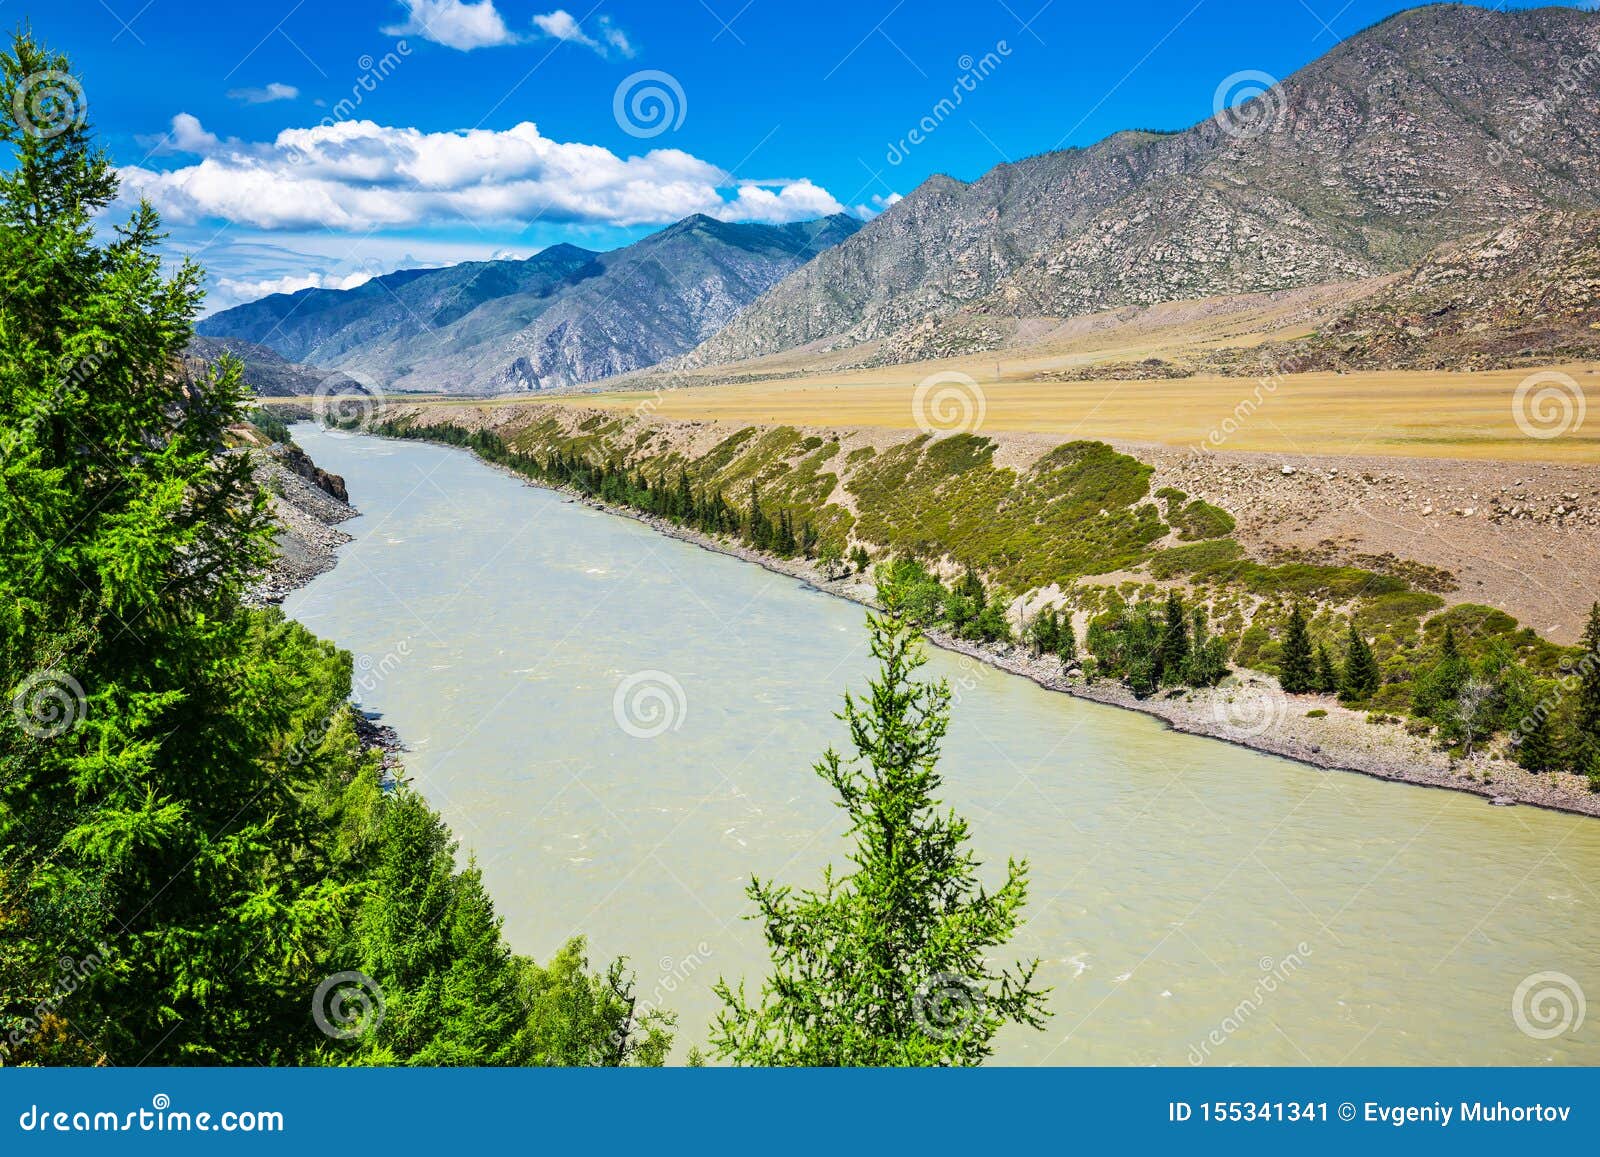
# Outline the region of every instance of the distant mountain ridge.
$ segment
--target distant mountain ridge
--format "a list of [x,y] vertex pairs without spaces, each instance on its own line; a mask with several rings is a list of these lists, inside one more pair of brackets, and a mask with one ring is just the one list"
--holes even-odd
[[242,362],[242,379],[259,397],[308,396],[318,394],[336,394],[361,390],[359,384],[341,372],[325,370],[290,361],[271,348],[238,338],[213,338],[196,335],[192,337],[185,353],[186,367],[191,374],[202,373],[217,363],[224,354],[230,354]]
[[1498,12],[1459,4],[1404,11],[1347,40],[1248,107],[1229,125],[1214,117],[1178,133],[1123,132],[1091,146],[999,165],[971,184],[936,175],[840,245],[779,283],[676,366],[720,365],[793,349],[833,350],[876,342],[866,362],[908,361],[991,349],[1007,340],[1007,319],[1075,316],[1110,307],[1304,286],[1397,271],[1442,244],[1542,210],[1600,207],[1600,67],[1600,14],[1564,7]]
[[445,268],[401,270],[348,290],[311,289],[269,297],[212,315],[196,326],[200,335],[241,339],[268,347],[291,361],[341,371],[364,383],[386,389],[487,393],[531,391],[576,385],[655,364],[701,343],[780,278],[861,228],[856,218],[842,215],[784,225],[738,224],[694,215],[620,250],[600,253],[561,243],[526,259],[471,262]]

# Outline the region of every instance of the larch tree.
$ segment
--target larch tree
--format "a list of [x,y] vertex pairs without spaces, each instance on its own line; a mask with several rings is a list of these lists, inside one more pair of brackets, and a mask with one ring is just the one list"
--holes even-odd
[[1046,991],[1034,985],[1037,960],[996,969],[988,954],[1015,934],[1027,894],[1027,862],[1009,861],[1003,881],[993,893],[982,887],[966,821],[940,806],[938,760],[949,720],[949,686],[912,679],[925,660],[919,631],[902,617],[892,596],[883,615],[868,615],[872,652],[881,667],[862,701],[847,693],[842,715],[857,755],[848,761],[830,748],[815,768],[849,818],[851,869],[839,876],[827,868],[819,888],[802,891],[757,878],[748,889],[772,955],[773,971],[754,999],[720,979],[715,990],[722,1003],[710,1040],[719,1057],[744,1065],[868,1066],[973,1065],[990,1055],[995,1034],[1007,1023],[1043,1027]]

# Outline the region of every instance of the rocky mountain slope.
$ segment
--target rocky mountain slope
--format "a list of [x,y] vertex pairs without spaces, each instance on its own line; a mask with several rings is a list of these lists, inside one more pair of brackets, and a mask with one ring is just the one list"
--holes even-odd
[[1437,369],[1466,370],[1528,364],[1547,364],[1600,358],[1600,214],[1546,212],[1519,220],[1491,233],[1444,246],[1397,280],[1355,304],[1309,339],[1240,352],[1240,358],[1258,365],[1264,360],[1301,369]]
[[872,361],[902,361],[991,348],[1002,343],[1017,317],[1069,317],[1109,307],[1324,283],[1400,270],[1441,244],[1547,208],[1600,207],[1600,15],[1565,7],[1503,12],[1459,5],[1439,5],[1403,12],[1346,41],[1255,101],[1179,133],[1121,132],[1089,148],[1055,152],[996,167],[972,184],[934,176],[850,239],[787,278],[679,364],[690,366],[727,363],[800,347],[824,350],[877,341]]
[[270,297],[207,317],[197,328],[208,337],[236,337],[267,346],[291,360],[342,371],[369,385],[387,389],[490,393],[541,390],[573,385],[648,366],[689,349],[715,332],[748,303],[818,253],[855,233],[860,223],[847,215],[781,226],[724,223],[697,214],[619,251],[596,253],[569,245],[555,245],[526,260],[474,262],[437,270],[407,270],[379,277],[351,290],[309,290]]

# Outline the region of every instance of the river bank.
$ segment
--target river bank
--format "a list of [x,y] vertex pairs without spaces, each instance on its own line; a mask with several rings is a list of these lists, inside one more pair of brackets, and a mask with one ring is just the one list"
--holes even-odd
[[[1102,680],[1091,683],[1053,658],[1036,656],[1017,644],[986,645],[927,630],[928,642],[990,668],[1026,678],[1045,689],[1162,719],[1173,730],[1233,744],[1326,771],[1352,772],[1387,781],[1474,794],[1497,806],[1521,804],[1587,816],[1600,816],[1600,793],[1590,792],[1585,778],[1562,773],[1533,774],[1493,752],[1460,759],[1436,747],[1428,738],[1410,734],[1395,716],[1374,716],[1342,706],[1334,696],[1284,694],[1270,675],[1241,668],[1215,688],[1179,688],[1141,699],[1121,683]],[[555,487],[474,455],[481,463],[532,487],[555,491],[588,508],[634,520],[663,535],[797,579],[819,591],[869,607],[876,607],[874,587],[854,576],[830,579],[808,560],[773,557],[731,539],[715,537],[630,508],[605,503],[566,488]]]
[[[822,594],[862,585],[789,575],[669,536],[425,441],[383,440],[298,427],[300,443],[325,467],[344,475],[361,510],[337,566],[285,600],[284,613],[355,655],[363,704],[406,737],[406,775],[460,836],[460,859],[475,858],[516,951],[544,958],[580,929],[598,958],[628,953],[644,1000],[679,1013],[687,1047],[718,1011],[715,981],[758,983],[772,965],[746,891],[752,876],[804,888],[848,853],[845,823],[813,763],[849,738],[836,717],[844,689],[859,690],[874,670],[859,603]],[[1491,808],[1469,793],[1408,791],[1363,775],[1336,774],[1173,729],[1146,712],[1106,710],[953,650],[929,646],[927,677],[947,680],[956,696],[940,769],[945,801],[970,824],[987,885],[1012,857],[1029,861],[1029,918],[1011,947],[1018,959],[1037,958],[1056,1013],[1044,1032],[1007,1035],[996,1057],[1003,1064],[1179,1064],[1250,992],[1266,960],[1297,952],[1304,965],[1208,1064],[1595,1063],[1593,1040],[1530,1041],[1505,1013],[1512,991],[1534,969],[1559,968],[1578,978],[1597,948],[1596,897],[1579,883],[1600,871],[1600,826],[1553,810]]]

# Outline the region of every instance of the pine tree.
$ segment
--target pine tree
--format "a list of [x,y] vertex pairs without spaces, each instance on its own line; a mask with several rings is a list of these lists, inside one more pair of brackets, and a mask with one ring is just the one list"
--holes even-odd
[[1061,614],[1056,626],[1055,652],[1065,664],[1073,662],[1077,656],[1077,641],[1070,611],[1066,611]]
[[1055,607],[1046,607],[1037,612],[1028,627],[1027,636],[1029,645],[1034,655],[1052,654],[1056,652],[1059,645],[1060,625],[1059,615]]
[[1530,712],[1519,731],[1518,740],[1515,750],[1515,758],[1522,767],[1533,772],[1553,771],[1558,765],[1560,756],[1547,710],[1540,706]]
[[1588,774],[1593,781],[1600,773],[1600,602],[1595,602],[1592,608],[1581,643],[1582,655],[1579,661],[1580,679],[1573,720],[1573,764],[1582,773]]
[[1010,861],[1003,884],[991,893],[980,885],[966,821],[940,808],[937,763],[949,720],[949,688],[911,678],[925,660],[917,630],[900,617],[892,596],[882,616],[868,615],[873,653],[881,667],[864,701],[847,694],[842,715],[857,755],[847,763],[831,748],[815,767],[848,815],[852,868],[841,877],[826,869],[819,889],[800,891],[757,879],[749,887],[772,955],[774,972],[755,1001],[720,979],[715,990],[723,1005],[712,1031],[712,1046],[720,1057],[745,1065],[880,1066],[978,1064],[991,1053],[994,1034],[1008,1022],[1042,1028],[1045,991],[1033,986],[1037,961],[998,971],[988,962],[992,949],[1008,940],[1019,925],[1027,891],[1027,864]]
[[1173,683],[1182,681],[1185,668],[1190,652],[1190,642],[1188,634],[1188,621],[1179,595],[1174,591],[1169,593],[1165,608],[1165,622],[1160,641],[1159,670],[1158,677],[1161,682]]
[[1313,651],[1305,617],[1301,607],[1297,602],[1292,609],[1282,649],[1280,664],[1280,684],[1283,691],[1293,694],[1302,694],[1312,691],[1316,684]]
[[1369,646],[1358,630],[1352,617],[1349,626],[1346,655],[1340,689],[1340,699],[1347,702],[1360,702],[1375,693],[1381,684],[1381,674]]
[[1314,681],[1314,690],[1323,694],[1334,694],[1339,690],[1340,682],[1339,672],[1325,643],[1319,642],[1316,649],[1316,659]]

